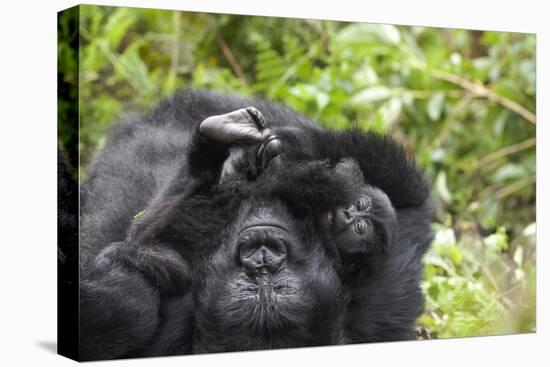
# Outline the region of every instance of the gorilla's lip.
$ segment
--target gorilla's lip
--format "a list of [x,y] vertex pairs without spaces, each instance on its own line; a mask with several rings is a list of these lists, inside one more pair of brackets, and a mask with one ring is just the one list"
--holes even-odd
[[254,297],[261,296],[275,296],[282,297],[294,295],[296,291],[296,287],[292,286],[292,282],[288,276],[283,276],[279,273],[275,274],[263,273],[259,273],[254,275],[248,274],[242,274],[241,282],[240,286],[235,288],[240,288],[240,294],[247,295]]
[[249,225],[248,225],[241,229],[239,233],[240,234],[241,234],[246,231],[253,229],[263,229],[276,228],[285,232],[288,232],[288,229],[286,227],[279,223],[254,223]]

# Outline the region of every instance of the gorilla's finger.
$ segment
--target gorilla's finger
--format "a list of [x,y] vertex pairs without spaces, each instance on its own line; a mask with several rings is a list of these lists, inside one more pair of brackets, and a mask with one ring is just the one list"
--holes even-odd
[[282,145],[281,140],[278,136],[273,134],[268,137],[261,145],[258,150],[257,155],[257,169],[265,169],[270,162],[276,157],[280,155],[282,151]]
[[256,123],[260,130],[263,130],[267,128],[267,123],[264,117],[259,110],[258,110],[254,107],[251,106],[246,108],[246,110]]
[[225,143],[233,143],[239,141],[244,141],[257,142],[261,141],[269,134],[269,130],[265,128],[266,126],[265,120],[259,111],[253,107],[249,107],[227,113],[227,114],[211,116],[202,121],[199,127],[199,131],[201,135],[212,140]]

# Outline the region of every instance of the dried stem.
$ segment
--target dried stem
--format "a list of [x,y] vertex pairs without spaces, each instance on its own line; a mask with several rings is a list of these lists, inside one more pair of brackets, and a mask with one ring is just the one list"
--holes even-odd
[[452,123],[456,116],[473,98],[471,94],[467,94],[459,103],[454,106],[452,110],[442,123],[442,127],[438,135],[435,140],[435,146],[440,148],[447,137],[449,133]]
[[533,124],[536,124],[536,115],[516,102],[493,92],[482,84],[473,82],[456,75],[436,69],[432,69],[430,73],[435,78],[449,82],[459,86],[477,96],[484,97],[499,104],[523,117],[525,119]]
[[534,174],[533,176],[527,177],[517,181],[503,188],[496,191],[495,194],[499,200],[511,194],[524,188],[525,187],[536,183],[536,177]]
[[232,69],[239,79],[245,84],[247,83],[246,78],[239,64],[224,39],[219,35],[216,40]]
[[536,138],[531,138],[521,142],[507,146],[492,153],[481,159],[479,163],[475,169],[488,165],[498,159],[515,153],[529,148],[536,145]]

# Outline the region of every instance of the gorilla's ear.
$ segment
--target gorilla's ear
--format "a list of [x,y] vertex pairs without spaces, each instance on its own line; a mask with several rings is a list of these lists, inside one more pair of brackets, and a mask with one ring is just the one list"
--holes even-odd
[[248,107],[220,115],[211,116],[202,121],[199,127],[200,134],[204,137],[214,141],[224,143],[229,145],[240,142],[261,142],[270,132],[266,127],[266,123],[262,114],[255,107]]

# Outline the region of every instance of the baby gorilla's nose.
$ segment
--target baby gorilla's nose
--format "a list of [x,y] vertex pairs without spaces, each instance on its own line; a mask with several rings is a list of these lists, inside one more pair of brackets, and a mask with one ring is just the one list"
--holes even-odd
[[259,273],[273,273],[280,269],[286,258],[287,254],[287,249],[285,241],[286,232],[278,227],[268,226],[256,226],[248,229],[241,234],[239,253],[240,262],[246,272]]
[[334,218],[333,220],[337,227],[340,228],[344,228],[350,225],[355,219],[357,215],[353,209],[351,208],[337,208],[334,213]]

